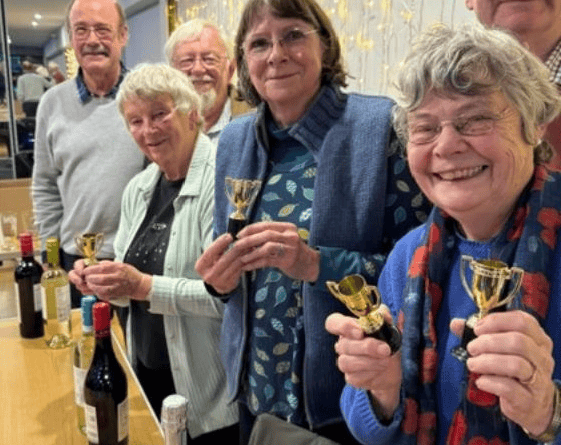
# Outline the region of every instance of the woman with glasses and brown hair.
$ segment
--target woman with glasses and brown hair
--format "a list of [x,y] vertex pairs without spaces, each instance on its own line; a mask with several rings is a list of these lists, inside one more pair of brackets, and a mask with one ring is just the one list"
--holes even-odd
[[[339,41],[328,18],[314,0],[250,0],[245,6],[236,37],[235,52],[238,69],[239,89],[244,99],[258,108],[255,114],[232,121],[222,132],[218,146],[215,194],[214,232],[217,238],[197,262],[196,269],[216,295],[222,296],[226,304],[221,347],[227,375],[230,398],[240,401],[242,444],[246,441],[255,417],[262,413],[269,413],[343,443],[352,443],[339,410],[337,393],[343,386],[343,379],[335,366],[334,341],[323,328],[326,316],[341,305],[327,291],[325,279],[340,279],[347,274],[362,273],[375,283],[393,241],[421,222],[425,204],[407,171],[391,123],[392,101],[386,98],[342,93],[346,80]],[[225,177],[262,181],[257,197],[248,210],[248,225],[235,236],[226,234],[229,216],[234,211],[225,193]]]
[[[328,317],[326,328],[339,337],[336,346],[339,366],[348,382],[342,396],[342,407],[349,426],[361,443],[374,445],[417,444],[510,444],[561,443],[561,343],[558,331],[561,314],[561,241],[561,174],[548,171],[542,164],[552,152],[541,141],[547,125],[561,110],[561,101],[544,65],[511,36],[503,32],[474,26],[453,30],[439,25],[422,34],[403,64],[397,77],[398,105],[395,111],[395,128],[407,144],[407,159],[414,179],[435,206],[425,224],[407,234],[392,251],[378,282],[380,294],[403,333],[401,352],[391,355],[389,346],[363,335],[355,319],[337,314]],[[495,311],[482,317],[472,315],[491,310],[496,302],[504,303],[507,311]],[[523,272],[520,288],[518,284],[520,268]]]

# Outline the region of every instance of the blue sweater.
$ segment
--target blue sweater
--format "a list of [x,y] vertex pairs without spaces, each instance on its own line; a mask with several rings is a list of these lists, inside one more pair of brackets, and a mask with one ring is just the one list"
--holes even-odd
[[[492,247],[497,248],[493,240],[483,243],[459,239],[453,261],[453,265],[436,322],[438,344],[439,368],[436,380],[438,437],[436,443],[441,445],[445,443],[453,412],[457,408],[460,396],[459,391],[460,383],[464,376],[463,365],[450,355],[450,350],[459,344],[460,340],[449,331],[449,323],[453,317],[466,318],[477,311],[476,306],[467,295],[461,284],[459,271],[461,255],[469,255],[475,258],[489,258]],[[386,427],[380,425],[372,410],[366,391],[347,386],[341,398],[341,407],[349,427],[357,439],[363,444],[378,445],[407,443],[400,431],[400,425],[403,418],[403,406],[399,407],[391,424]],[[427,226],[424,225],[412,231],[396,244],[395,248],[390,255],[378,283],[380,292],[395,318],[399,312],[402,302],[402,293],[406,283],[407,271],[412,255],[422,240]],[[557,327],[561,318],[561,293],[559,272],[561,265],[561,243],[558,242],[550,270],[551,289],[549,310],[545,322],[545,330],[554,341],[554,349],[553,353],[556,365],[553,376],[557,380],[561,379],[561,346]],[[512,423],[510,429],[510,445],[535,444]],[[561,438],[557,438],[556,444],[561,444]]]
[[[325,280],[339,280],[348,274],[361,273],[372,283],[376,282],[392,240],[396,240],[412,227],[411,219],[402,215],[386,215],[385,208],[388,197],[388,184],[395,184],[394,171],[402,172],[404,165],[388,165],[397,158],[391,154],[395,146],[395,136],[391,129],[390,112],[393,102],[386,98],[344,94],[334,87],[324,86],[307,112],[290,130],[290,134],[304,145],[315,157],[317,164],[317,174],[314,187],[313,216],[310,227],[309,244],[320,251],[320,274],[317,283],[303,283],[305,347],[303,379],[306,418],[311,427],[316,428],[342,420],[338,399],[344,384],[342,376],[335,366],[334,339],[324,328],[324,321],[331,312],[346,310],[328,293]],[[214,236],[226,232],[229,213],[234,211],[225,194],[224,177],[229,176],[236,178],[264,179],[267,172],[269,146],[265,122],[266,108],[262,103],[255,114],[233,120],[222,132],[217,150],[215,198]],[[248,333],[248,301],[244,289],[240,286],[227,297],[222,331],[221,351],[227,374],[229,392],[232,398],[237,398],[241,392]],[[409,202],[415,202],[421,214],[427,209],[414,183],[411,179],[404,182],[411,195]]]

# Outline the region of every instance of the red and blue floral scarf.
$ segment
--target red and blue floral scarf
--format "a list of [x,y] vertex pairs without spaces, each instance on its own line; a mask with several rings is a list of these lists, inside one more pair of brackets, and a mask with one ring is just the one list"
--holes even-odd
[[[412,441],[424,445],[436,443],[437,419],[436,412],[435,381],[438,366],[437,337],[435,322],[452,265],[456,236],[455,221],[440,209],[434,208],[426,222],[427,228],[425,238],[416,250],[410,262],[402,309],[398,321],[403,333],[403,388],[405,396],[405,412],[401,427],[404,433],[412,436]],[[532,314],[542,323],[548,311],[550,284],[546,273],[557,242],[557,232],[561,224],[561,174],[551,174],[543,165],[535,168],[533,179],[523,192],[511,217],[499,237],[507,248],[501,250],[501,260],[511,266],[521,267],[525,271],[520,292],[510,304],[509,308],[519,308]],[[466,370],[462,398],[449,430],[447,444],[451,445],[470,444],[490,444],[497,445],[509,443],[509,424],[500,413],[497,397],[478,389],[474,383],[477,376]]]

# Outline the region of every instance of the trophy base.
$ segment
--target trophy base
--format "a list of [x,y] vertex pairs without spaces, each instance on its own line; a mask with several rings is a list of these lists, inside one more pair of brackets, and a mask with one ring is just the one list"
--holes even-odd
[[246,223],[246,220],[235,219],[233,218],[229,218],[227,232],[232,235],[234,239],[236,239],[239,232],[241,230],[245,227]]
[[465,363],[469,357],[469,353],[467,351],[467,344],[476,338],[473,327],[479,318],[473,314],[466,322],[460,346],[456,347],[451,350],[451,354],[460,361]]
[[390,347],[392,355],[396,353],[401,347],[402,341],[402,337],[400,332],[395,325],[384,322],[379,329],[366,335],[386,342]]

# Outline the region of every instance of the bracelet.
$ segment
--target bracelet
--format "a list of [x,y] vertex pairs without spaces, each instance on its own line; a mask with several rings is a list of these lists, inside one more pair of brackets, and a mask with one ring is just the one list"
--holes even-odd
[[553,401],[553,408],[554,408],[552,420],[547,428],[544,432],[537,436],[535,436],[530,433],[524,428],[523,429],[527,436],[535,441],[548,443],[549,442],[553,442],[558,435],[561,431],[561,398],[560,389],[557,383],[555,381],[555,389]]

